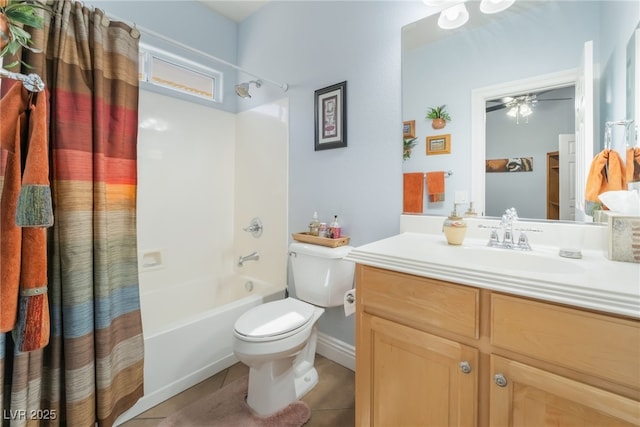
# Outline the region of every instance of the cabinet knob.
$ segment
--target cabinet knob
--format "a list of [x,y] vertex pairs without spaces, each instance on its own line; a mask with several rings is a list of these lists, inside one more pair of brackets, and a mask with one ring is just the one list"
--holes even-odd
[[459,363],[460,370],[465,374],[469,374],[472,370],[470,365],[469,362],[465,361],[463,361]]
[[495,374],[494,377],[494,383],[500,387],[506,387],[507,383],[507,379],[501,374]]

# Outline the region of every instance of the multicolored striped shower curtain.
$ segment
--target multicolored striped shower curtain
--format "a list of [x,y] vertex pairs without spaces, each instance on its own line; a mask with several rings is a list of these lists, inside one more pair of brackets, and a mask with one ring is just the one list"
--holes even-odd
[[[36,46],[42,46],[45,54],[23,54],[23,60],[35,67],[34,71],[42,76],[50,96],[50,147],[51,181],[55,222],[48,235],[49,295],[51,332],[49,345],[42,350],[12,355],[9,334],[0,338],[0,364],[4,363],[3,413],[25,409],[27,414],[50,415],[39,425],[84,426],[111,426],[117,417],[136,402],[143,394],[143,341],[139,297],[136,237],[136,212],[138,72],[138,31],[122,23],[112,22],[99,10],[93,10],[71,0],[49,2],[56,14],[46,17],[44,29],[32,31]],[[17,420],[15,425],[38,425]]]

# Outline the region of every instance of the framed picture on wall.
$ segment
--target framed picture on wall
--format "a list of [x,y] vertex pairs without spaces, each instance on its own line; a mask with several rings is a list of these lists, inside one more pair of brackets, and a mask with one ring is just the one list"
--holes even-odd
[[403,124],[403,138],[414,138],[415,136],[415,120],[411,120],[409,121],[404,121]]
[[451,151],[451,145],[450,134],[443,134],[445,135],[427,136],[426,139],[426,155],[449,154]]
[[519,157],[517,158],[493,159],[486,160],[486,173],[501,172],[531,172],[533,169],[533,157]]
[[346,92],[347,82],[345,81],[340,83],[321,89],[315,91],[315,151],[327,149],[338,148],[347,146],[347,126],[346,103]]

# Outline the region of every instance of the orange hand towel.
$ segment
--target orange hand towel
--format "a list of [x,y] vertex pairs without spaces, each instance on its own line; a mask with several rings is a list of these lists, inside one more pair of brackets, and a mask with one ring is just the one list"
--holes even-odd
[[585,193],[585,210],[586,214],[592,216],[595,210],[608,208],[599,200],[598,196],[607,191],[616,191],[626,189],[626,177],[624,171],[624,165],[619,155],[615,150],[605,149],[593,159],[587,179]]
[[627,148],[626,171],[626,177],[627,183],[640,181],[640,147],[633,148]]
[[424,174],[421,172],[417,173],[403,173],[403,213],[423,213],[424,182]]
[[426,174],[427,186],[427,191],[429,195],[429,202],[441,202],[445,200],[445,175],[444,171],[438,171],[436,172],[429,172]]

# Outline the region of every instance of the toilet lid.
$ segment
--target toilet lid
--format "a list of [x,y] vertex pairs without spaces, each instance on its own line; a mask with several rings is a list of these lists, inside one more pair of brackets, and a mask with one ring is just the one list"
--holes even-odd
[[244,336],[257,338],[277,336],[294,330],[306,324],[311,318],[314,312],[314,306],[304,302],[291,298],[265,303],[251,309],[239,317],[235,324],[235,328],[236,332]]

